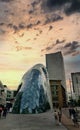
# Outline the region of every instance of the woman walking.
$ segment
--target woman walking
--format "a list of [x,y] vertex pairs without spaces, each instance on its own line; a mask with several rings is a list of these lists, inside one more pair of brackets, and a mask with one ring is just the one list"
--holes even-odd
[[61,125],[62,113],[62,111],[61,106],[58,111],[58,115],[59,121],[59,125]]

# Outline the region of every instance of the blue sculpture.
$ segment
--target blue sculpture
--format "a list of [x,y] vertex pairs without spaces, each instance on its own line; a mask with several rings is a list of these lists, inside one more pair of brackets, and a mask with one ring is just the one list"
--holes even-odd
[[38,64],[36,65],[29,70],[28,72],[23,75],[21,82],[18,88],[18,92],[16,98],[16,100],[14,104],[12,112],[15,113],[25,113],[23,114],[32,113],[40,113],[45,112],[49,109],[52,108],[51,94],[50,89],[48,75],[46,68],[42,64]]

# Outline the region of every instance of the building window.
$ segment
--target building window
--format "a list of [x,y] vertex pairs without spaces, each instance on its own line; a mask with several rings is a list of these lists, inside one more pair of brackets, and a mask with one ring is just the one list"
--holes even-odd
[[55,96],[58,95],[58,85],[51,85],[52,96],[53,95]]

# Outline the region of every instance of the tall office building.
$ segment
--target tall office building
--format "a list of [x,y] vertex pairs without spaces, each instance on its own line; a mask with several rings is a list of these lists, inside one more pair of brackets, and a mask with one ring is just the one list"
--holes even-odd
[[74,94],[75,93],[76,100],[78,100],[80,96],[80,72],[74,72],[76,73],[71,73],[72,83],[73,89]]
[[66,88],[65,74],[64,65],[63,57],[61,52],[57,52],[57,53],[46,54],[46,65],[49,75],[49,79],[52,80],[61,80],[61,83],[64,88]]
[[46,67],[49,75],[49,79],[51,88],[52,96],[53,106],[61,106],[61,107],[65,105],[66,103],[66,84],[65,75],[64,64],[63,57],[61,52],[57,52],[57,53],[46,54]]

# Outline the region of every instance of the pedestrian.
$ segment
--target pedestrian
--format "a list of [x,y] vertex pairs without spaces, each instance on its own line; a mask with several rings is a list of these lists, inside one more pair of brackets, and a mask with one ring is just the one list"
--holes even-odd
[[58,113],[59,125],[61,125],[62,114],[62,110],[60,106],[58,112]]
[[72,110],[70,106],[68,110],[69,110],[69,116],[71,119]]
[[2,111],[3,110],[1,106],[0,107],[0,117],[1,119]]
[[56,109],[54,112],[55,122],[57,126],[59,124],[58,119],[58,113]]
[[4,107],[3,112],[3,117],[6,118],[7,113],[7,109],[8,108]]
[[78,119],[77,118],[77,114],[74,108],[72,108],[72,111],[71,118],[73,122],[75,127],[79,127]]

